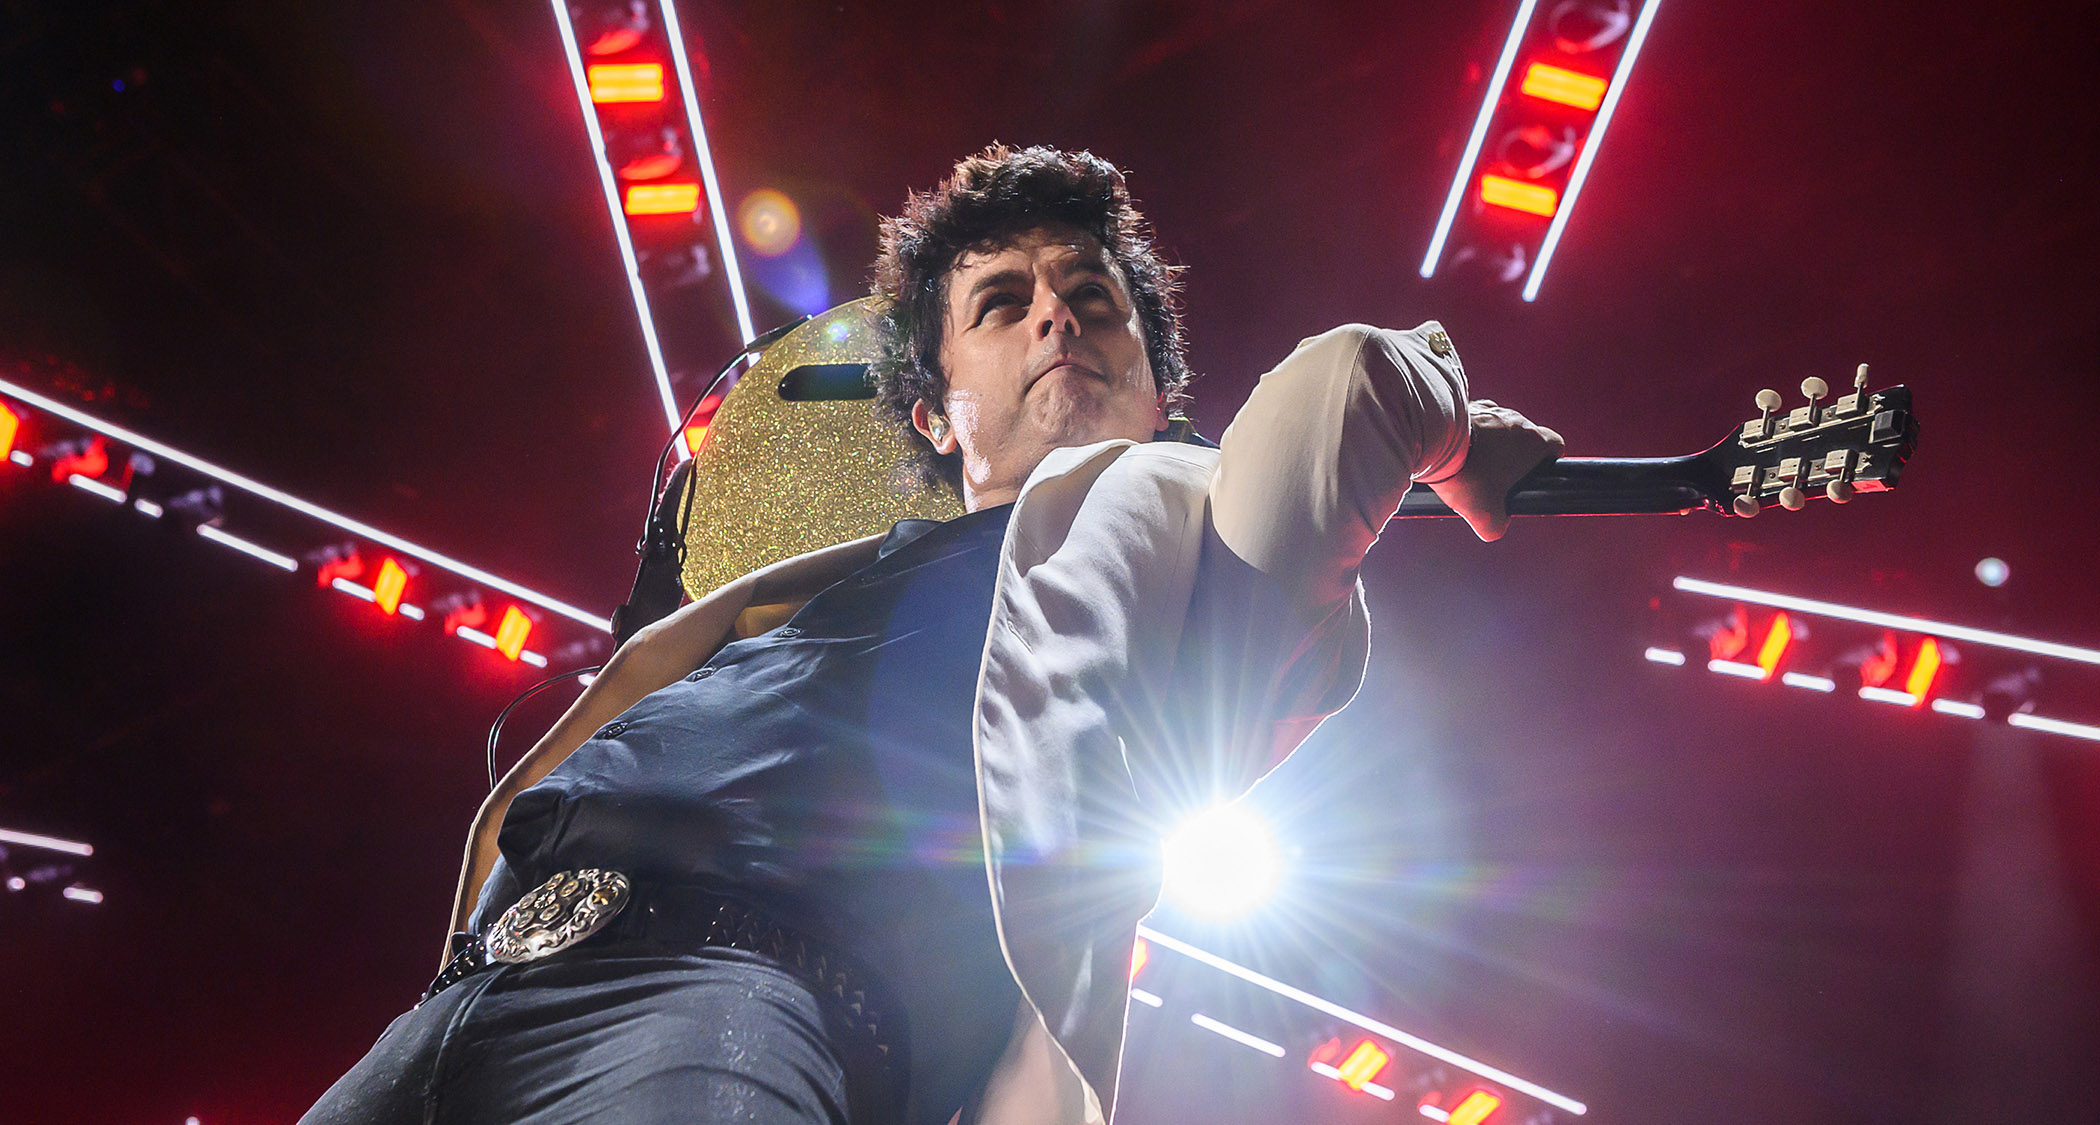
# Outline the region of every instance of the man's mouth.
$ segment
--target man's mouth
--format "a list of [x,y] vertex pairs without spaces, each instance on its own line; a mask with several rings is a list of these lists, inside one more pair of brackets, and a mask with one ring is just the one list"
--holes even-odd
[[1028,388],[1032,388],[1036,382],[1060,369],[1068,368],[1076,372],[1099,378],[1099,371],[1070,357],[1058,357],[1045,367],[1028,381]]

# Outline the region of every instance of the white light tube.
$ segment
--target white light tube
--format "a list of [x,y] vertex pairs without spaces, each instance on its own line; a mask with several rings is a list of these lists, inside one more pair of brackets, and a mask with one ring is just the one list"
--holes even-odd
[[604,632],[611,632],[608,620],[352,518],[308,502],[246,476],[75,409],[69,405],[0,379],[0,391],[79,425],[114,438],[143,451],[201,473],[246,492],[347,531]]
[[1200,1013],[1191,1015],[1191,1022],[1226,1038],[1278,1058],[1285,1056],[1286,1050],[1281,1046],[1230,1026]]
[[226,532],[210,524],[202,524],[197,527],[197,533],[202,537],[221,544],[288,571],[297,571],[297,561],[292,558]]
[[1904,691],[1873,686],[1865,686],[1859,689],[1859,698],[1905,707],[1915,706],[1918,701],[1916,696]]
[[1921,618],[1902,616],[1754,589],[1721,584],[1680,576],[1672,582],[1677,590],[1881,627],[1930,635],[1940,638],[2100,665],[2100,650],[2032,639]]
[[1522,0],[1490,81],[1462,156],[1460,163],[1420,269],[1420,275],[1426,279],[1433,276],[1484,141],[1484,137],[1506,83],[1524,32],[1528,28],[1537,0]]
[[91,904],[99,904],[104,901],[104,896],[101,891],[75,885],[63,888],[62,893],[64,897],[70,900]]
[[[653,312],[640,276],[637,258],[594,104],[591,98],[583,61],[570,20],[567,0],[551,0],[567,57],[581,113],[590,141],[617,242],[628,277],[630,294],[638,315],[645,346],[670,428],[675,432],[682,421],[654,325]],[[681,463],[689,457],[681,442],[675,443]]]
[[9,455],[12,462],[23,467],[34,465],[34,457],[23,450],[12,450]]
[[136,499],[132,501],[132,506],[141,513],[152,518],[161,518],[164,512],[163,507],[155,502],[143,499]]
[[1431,1120],[1439,1122],[1448,1122],[1450,1112],[1434,1105],[1423,1104],[1418,1106],[1418,1112],[1423,1116]]
[[1835,692],[1835,683],[1832,679],[1800,673],[1790,672],[1782,674],[1782,682],[1787,685],[1825,693]]
[[1162,998],[1146,990],[1133,987],[1130,991],[1131,998],[1143,1004],[1159,1009],[1163,1003]]
[[[1386,1101],[1392,1101],[1396,1093],[1389,1088],[1374,1082],[1366,1081],[1357,1089]],[[1338,1081],[1347,1082],[1339,1069],[1325,1063],[1314,1062],[1309,1065],[1313,1072]]]
[[1718,659],[1708,660],[1708,669],[1717,673],[1756,680],[1762,680],[1766,678],[1765,670],[1758,665]]
[[494,637],[477,629],[462,625],[455,628],[455,635],[463,639],[492,650],[497,646]]
[[1680,666],[1686,662],[1686,657],[1682,652],[1655,647],[1650,647],[1645,650],[1644,656],[1648,661],[1659,663]]
[[1934,699],[1930,705],[1935,712],[1971,719],[1981,719],[1986,716],[1983,707],[1974,704],[1945,699]]
[[549,661],[545,655],[531,650],[520,650],[519,659],[525,663],[536,667],[543,668],[547,667]]
[[1591,129],[1584,141],[1574,169],[1534,261],[1522,295],[1526,302],[1535,301],[1544,277],[1592,164],[1661,0],[1647,0],[1637,20]]
[[376,602],[376,596],[373,590],[342,577],[335,577],[331,583],[332,588],[360,599],[367,602]]
[[2009,725],[2091,740],[2100,741],[2100,726],[2095,726],[2075,723],[2023,713],[2015,712],[2008,717]]
[[421,607],[411,604],[403,603],[398,606],[398,613],[402,616],[414,620],[420,621],[425,619],[425,611]]
[[43,835],[0,828],[0,844],[11,844],[61,852],[85,857],[94,855],[94,848],[86,843]]
[[1240,979],[1446,1063],[1522,1093],[1577,1116],[1587,1113],[1586,1104],[1487,1064],[1429,1042],[1369,1016],[1354,1011],[1230,961],[1141,924],[1139,934],[1159,947],[1170,949]]
[[701,170],[716,234],[716,244],[724,265],[743,342],[748,344],[756,336],[722,192],[717,176],[705,127],[701,117],[697,95],[673,0],[658,0]]
[[75,473],[67,478],[68,483],[77,488],[115,503],[123,503],[126,497],[123,491],[100,481]]

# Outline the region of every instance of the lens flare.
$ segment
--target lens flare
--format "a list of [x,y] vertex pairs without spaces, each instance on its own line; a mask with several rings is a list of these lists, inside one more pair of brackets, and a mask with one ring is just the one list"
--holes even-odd
[[1187,820],[1165,843],[1165,894],[1191,915],[1224,921],[1245,914],[1265,902],[1279,882],[1282,864],[1270,830],[1256,813],[1235,804],[1216,807]]

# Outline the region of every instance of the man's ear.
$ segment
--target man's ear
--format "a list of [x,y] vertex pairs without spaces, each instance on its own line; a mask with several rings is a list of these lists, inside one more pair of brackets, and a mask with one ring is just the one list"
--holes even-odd
[[935,410],[923,399],[917,399],[914,404],[911,415],[912,425],[934,448],[937,452],[944,455],[954,453],[959,446],[948,419],[941,413]]

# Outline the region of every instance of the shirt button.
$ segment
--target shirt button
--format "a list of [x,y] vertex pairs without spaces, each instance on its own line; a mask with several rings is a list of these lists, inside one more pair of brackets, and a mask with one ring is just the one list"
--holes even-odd
[[785,638],[794,638],[803,635],[803,631],[800,627],[787,626],[778,630],[778,636]]
[[599,731],[597,737],[602,738],[613,738],[624,732],[631,725],[624,721],[616,721],[607,725]]
[[688,682],[696,682],[712,675],[717,671],[712,667],[704,667],[691,674],[686,678]]

